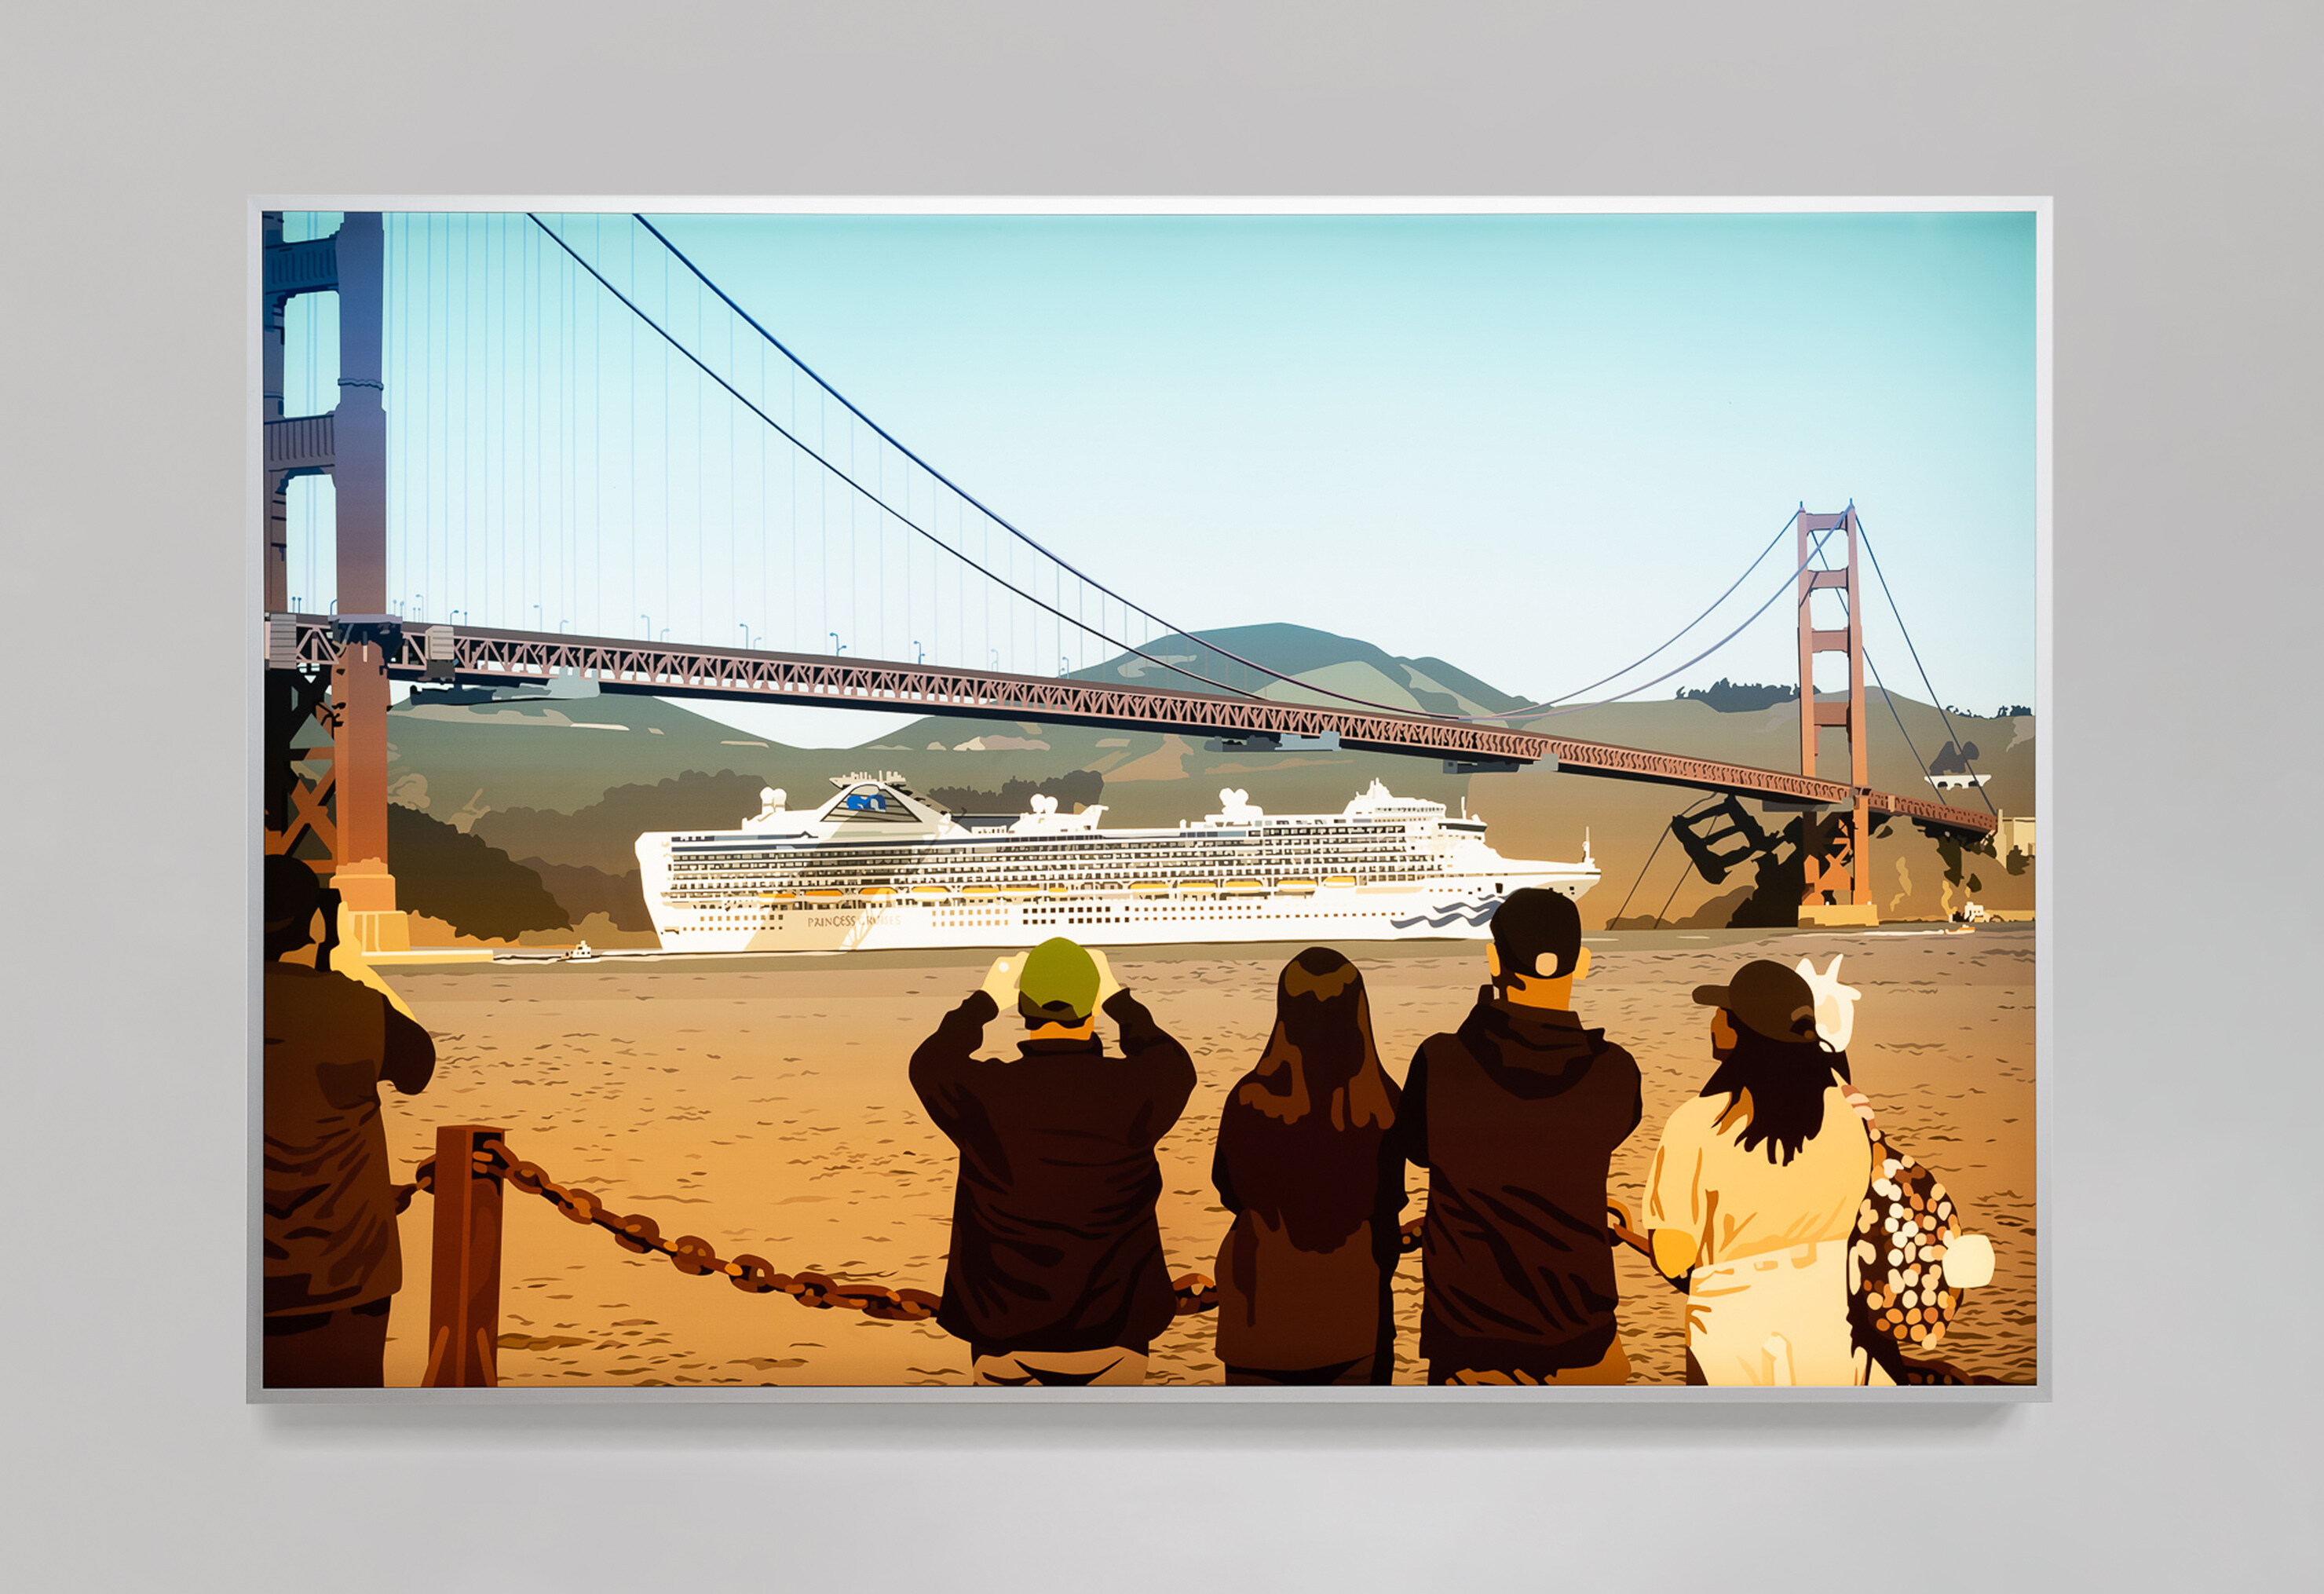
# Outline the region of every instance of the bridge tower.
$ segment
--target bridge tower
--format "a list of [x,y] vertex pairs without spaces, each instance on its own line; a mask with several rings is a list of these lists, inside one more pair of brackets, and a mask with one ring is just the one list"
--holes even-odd
[[[1858,593],[1859,547],[1858,521],[1852,504],[1840,513],[1801,513],[1796,520],[1802,773],[1817,777],[1820,733],[1826,728],[1840,728],[1846,736],[1852,802],[1849,812],[1806,816],[1800,852],[1805,871],[1800,919],[1804,924],[1857,925],[1877,922],[1868,879],[1869,805],[1862,610]],[[1822,703],[1816,698],[1813,664],[1821,653],[1843,653],[1848,659],[1847,695],[1843,702]],[[1812,594],[1820,588],[1840,591],[1846,612],[1844,627],[1818,629],[1812,608]],[[1822,538],[1827,558],[1835,532],[1845,533],[1845,563],[1835,568],[1809,568],[1816,540]]]
[[[388,867],[386,782],[387,650],[400,641],[401,622],[385,612],[386,428],[383,379],[384,226],[380,213],[349,212],[330,237],[285,244],[280,212],[263,217],[263,420],[265,443],[263,557],[270,716],[285,748],[309,714],[331,729],[331,747],[308,751],[304,761],[323,770],[313,779],[290,776],[288,789],[270,800],[267,852],[298,852],[331,878],[352,917],[350,939],[365,951],[404,950],[410,935]],[[335,480],[339,658],[331,668],[327,705],[319,681],[309,681],[298,670],[293,626],[274,620],[287,614],[287,488],[300,475],[325,474]],[[283,416],[284,314],[290,298],[321,290],[339,294],[338,402],[327,413],[295,418]]]

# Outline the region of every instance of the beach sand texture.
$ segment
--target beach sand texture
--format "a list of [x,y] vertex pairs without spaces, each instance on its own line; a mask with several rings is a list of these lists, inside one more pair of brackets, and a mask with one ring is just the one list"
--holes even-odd
[[[651,1215],[666,1236],[701,1235],[724,1257],[755,1252],[782,1271],[940,1290],[954,1170],[954,1150],[929,1125],[905,1077],[910,1050],[981,980],[985,954],[900,952],[853,958],[664,959],[401,969],[388,976],[438,1038],[438,1075],[421,1097],[383,1092],[399,1178],[431,1153],[437,1124],[499,1126],[516,1155],[603,1197],[611,1211]],[[1750,958],[1847,955],[1842,978],[1863,990],[1849,1059],[1894,1144],[1930,1166],[1997,1254],[1995,1282],[1971,1295],[1938,1352],[1972,1372],[2027,1383],[2035,1376],[2034,933],[2013,925],[1965,935],[1831,933],[1593,935],[1593,973],[1577,989],[1576,1009],[1639,1058],[1646,1118],[1615,1157],[1611,1193],[1637,1207],[1664,1119],[1708,1077],[1707,1013],[1688,998]],[[964,1385],[967,1349],[929,1323],[890,1323],[741,1290],[621,1249],[604,1230],[567,1221],[547,1201],[508,1192],[499,1371],[505,1386]],[[1193,1054],[1201,1079],[1184,1117],[1161,1144],[1161,1227],[1171,1272],[1215,1273],[1227,1221],[1207,1177],[1224,1092],[1257,1059],[1271,1024],[1276,975],[1295,945],[1122,949],[1116,972]],[[1367,982],[1384,1063],[1399,1078],[1424,1037],[1458,1025],[1484,975],[1480,943],[1350,945]],[[1683,1382],[1682,1298],[1628,1248],[1618,1252],[1621,1328],[1638,1384]],[[406,1281],[392,1313],[386,1382],[415,1387],[424,1372],[432,1199],[421,1194],[401,1221]],[[1149,1383],[1218,1383],[1210,1317],[1183,1317],[1153,1345]],[[1416,1353],[1421,1259],[1411,1255],[1398,1271],[1398,1383],[1425,1382]],[[1409,1169],[1410,1217],[1423,1210],[1425,1172]],[[985,1055],[1012,1044],[996,1022]]]

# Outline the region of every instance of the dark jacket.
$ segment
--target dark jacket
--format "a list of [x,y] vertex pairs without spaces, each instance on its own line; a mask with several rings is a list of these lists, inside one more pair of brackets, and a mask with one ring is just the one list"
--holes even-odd
[[271,961],[263,969],[263,1312],[269,1315],[306,1315],[365,1304],[394,1295],[401,1283],[401,1259],[379,1086],[383,1078],[409,1094],[426,1087],[434,1065],[433,1043],[420,1026],[393,1009],[379,992],[344,975]]
[[952,1011],[910,1060],[910,1082],[936,1123],[961,1152],[940,1325],[981,1353],[1143,1347],[1172,1322],[1176,1309],[1155,1214],[1162,1183],[1153,1147],[1177,1119],[1196,1081],[1190,1057],[1127,992],[1117,992],[1103,1008],[1120,1027],[1123,1056],[1106,1056],[1098,1040],[1021,1043],[1016,1060],[976,1057],[983,1029],[999,1009],[981,990]]
[[1611,1155],[1642,1118],[1641,1079],[1632,1056],[1568,1011],[1506,1005],[1488,988],[1457,1033],[1425,1041],[1406,1076],[1402,1125],[1412,1162],[1430,1168],[1430,1193],[1424,1231],[1425,1303],[1420,1352],[1437,1366],[1548,1373],[1597,1363],[1613,1343],[1618,1294],[1604,1206]]

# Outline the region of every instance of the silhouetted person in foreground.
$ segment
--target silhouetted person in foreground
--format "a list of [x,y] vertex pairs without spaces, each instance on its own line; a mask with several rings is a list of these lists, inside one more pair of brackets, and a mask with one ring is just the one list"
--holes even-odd
[[1848,1058],[1817,1036],[1812,990],[1794,970],[1759,959],[1744,964],[1728,985],[1696,988],[1694,1002],[1715,1009],[1709,1029],[1716,1068],[1698,1097],[1677,1108],[1665,1128],[1647,1185],[1645,1221],[1656,1267],[1687,1287],[1687,1375],[1689,1383],[1718,1385],[1847,1385],[1864,1381],[1869,1370],[1855,1353],[1850,1327],[1848,1254],[1870,1178],[1873,1158],[1868,1126],[1849,1100]]
[[[378,991],[342,974],[283,960],[318,942],[316,921],[331,900],[308,865],[288,856],[269,856],[264,862],[263,1362],[266,1387],[377,1387],[383,1381],[383,1357],[392,1297],[401,1283],[401,1261],[378,1086],[383,1079],[407,1095],[426,1088],[435,1065],[435,1046],[426,1031]],[[334,938],[327,925],[319,933],[326,949]]]
[[1398,1215],[1405,1204],[1403,1146],[1396,1132],[1401,1091],[1379,1066],[1361,973],[1338,952],[1315,946],[1294,957],[1278,976],[1277,1023],[1259,1064],[1231,1089],[1222,1115],[1212,1175],[1222,1203],[1236,1218],[1219,1252],[1216,1347],[1229,1384],[1388,1384],[1393,1373],[1392,1277],[1398,1258]]
[[1607,1181],[1611,1155],[1642,1119],[1640,1072],[1629,1054],[1571,1012],[1572,987],[1590,968],[1574,902],[1556,891],[1530,888],[1513,893],[1495,914],[1487,963],[1492,979],[1458,1031],[1425,1041],[1408,1073],[1402,1107],[1411,1160],[1430,1169],[1429,1200],[1423,1230],[1425,1298],[1421,1346],[1433,1384],[1619,1384],[1630,1369],[1614,1320],[1618,1294],[1607,1220]]
[[[994,963],[982,987],[953,1010],[911,1058],[910,1082],[938,1128],[959,1147],[960,1162],[939,1324],[971,1347],[973,1380],[980,1385],[1113,1385],[1142,1382],[1148,1344],[1176,1315],[1155,1212],[1163,1184],[1153,1149],[1180,1115],[1196,1080],[1188,1055],[1113,978],[1105,960],[1061,937]],[[1021,1020],[1023,1036],[1013,1059],[976,1057],[984,1027],[1007,1008]],[[1108,1056],[1093,1028],[1100,1007],[1118,1025],[1121,1056]]]

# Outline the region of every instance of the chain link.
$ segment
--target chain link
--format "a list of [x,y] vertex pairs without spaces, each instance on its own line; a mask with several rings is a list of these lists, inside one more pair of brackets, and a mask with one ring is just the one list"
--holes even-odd
[[[665,1239],[652,1217],[611,1213],[595,1193],[558,1183],[537,1164],[516,1158],[502,1139],[486,1141],[471,1155],[475,1173],[502,1179],[511,1188],[544,1198],[572,1221],[607,1230],[618,1245],[633,1253],[666,1255],[679,1271],[696,1276],[721,1276],[745,1294],[786,1294],[807,1308],[854,1310],[880,1322],[923,1322],[935,1317],[942,1297],[925,1290],[844,1282],[814,1271],[782,1274],[763,1258],[747,1254],[723,1260],[709,1241],[693,1234]],[[1215,1281],[1199,1272],[1185,1274],[1173,1282],[1176,1314],[1183,1316],[1215,1310],[1218,1301]],[[418,1191],[434,1192],[437,1169],[432,1160],[416,1169],[414,1184],[396,1187],[397,1210],[401,1212]]]
[[394,1210],[399,1215],[406,1211],[416,1194],[424,1191],[433,1194],[436,1164],[431,1159],[419,1165],[415,1171],[414,1182],[392,1186],[391,1192],[394,1203]]

